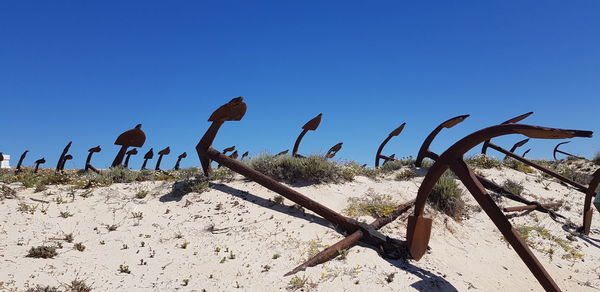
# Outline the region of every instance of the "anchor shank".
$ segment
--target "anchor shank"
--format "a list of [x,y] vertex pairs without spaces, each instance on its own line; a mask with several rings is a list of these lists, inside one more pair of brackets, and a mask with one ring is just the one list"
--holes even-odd
[[519,156],[500,147],[492,143],[489,143],[489,147],[498,151],[508,156],[526,164],[548,174],[574,187],[578,190],[585,193],[587,191],[587,187],[582,186],[582,185],[567,178],[561,175],[534,163],[533,163],[526,159]]
[[234,159],[230,158],[211,147],[206,150],[206,155],[211,159],[254,181],[270,190],[275,192],[300,205],[316,213],[334,225],[348,232],[352,232],[357,230],[357,224],[351,219],[341,215],[321,204],[286,186],[240,162]]

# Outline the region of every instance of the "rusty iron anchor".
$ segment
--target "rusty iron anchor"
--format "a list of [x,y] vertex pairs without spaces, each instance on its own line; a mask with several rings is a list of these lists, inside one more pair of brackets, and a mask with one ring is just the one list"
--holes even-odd
[[249,152],[247,151],[243,153],[240,159],[241,160],[245,160],[243,159],[249,156]]
[[141,129],[142,125],[138,123],[134,128],[124,132],[118,136],[114,143],[116,145],[120,145],[121,147],[114,160],[111,166],[112,168],[121,166],[125,155],[127,151],[128,147],[141,147],[145,144],[146,137],[145,133]]
[[46,162],[45,158],[42,158],[37,160],[33,163],[35,164],[34,169],[34,173],[37,173],[40,165],[45,163]]
[[274,155],[274,157],[283,156],[288,154],[289,150],[290,149],[286,150],[285,150],[278,153]]
[[294,145],[292,153],[292,156],[297,157],[304,157],[298,153],[299,146],[305,134],[309,131],[315,131],[318,127],[321,121],[322,116],[322,112],[315,117],[309,121],[302,127],[302,131],[297,138]]
[[91,148],[88,151],[89,153],[86,160],[84,170],[86,171],[91,170],[99,174],[101,172],[91,165],[91,159],[93,154],[101,151],[101,148],[98,144],[98,146]]
[[18,173],[22,171],[21,166],[22,168],[22,164],[26,156],[29,151],[27,150],[25,150],[20,157],[20,158],[17,164],[16,169],[16,173]]
[[62,162],[60,166],[59,172],[63,172],[67,161],[73,159],[73,156],[69,154],[68,154],[63,157]]
[[141,167],[141,170],[146,170],[147,161],[153,158],[153,148],[149,148],[151,149],[144,155],[144,161]]
[[[513,153],[499,146],[492,143],[491,139],[487,140],[482,149],[482,153],[486,152],[487,148],[491,148],[516,160],[530,166],[555,178],[571,186],[576,190],[585,194],[583,218],[583,225],[577,229],[578,231],[585,235],[589,235],[593,211],[591,208],[591,202],[595,194],[596,189],[600,183],[600,168],[592,175],[592,179],[587,187],[551,170]],[[502,124],[507,124],[517,119],[521,120],[532,113],[529,113],[512,119]],[[537,202],[539,211],[541,207]]]
[[305,208],[314,212],[348,234],[352,234],[357,231],[361,231],[361,241],[376,249],[382,255],[389,258],[397,258],[401,257],[403,246],[402,242],[398,240],[392,239],[378,232],[375,226],[359,222],[351,218],[342,215],[292,189],[257,171],[245,164],[229,157],[212,148],[212,144],[220,127],[227,121],[238,121],[242,119],[245,114],[247,107],[241,96],[233,99],[228,103],[218,108],[209,118],[211,125],[199,142],[196,147],[197,152],[204,172],[207,177],[211,176],[212,170],[210,165],[211,161],[215,161],[228,168],[302,206]]
[[476,175],[468,167],[463,159],[465,153],[480,143],[495,137],[511,134],[521,134],[530,138],[551,139],[559,139],[575,137],[591,137],[592,132],[588,131],[556,129],[519,124],[503,124],[479,130],[465,137],[454,144],[437,158],[425,177],[418,191],[413,215],[409,217],[407,229],[407,239],[410,255],[416,260],[420,260],[427,250],[432,224],[432,219],[424,217],[425,204],[435,184],[447,169],[452,170],[466,187],[478,203],[498,228],[545,290],[550,291],[560,291],[560,289],[529,248],[523,241],[488,193]]
[[234,145],[235,146],[228,147],[224,149],[223,149],[222,153],[224,154],[228,154],[227,153],[235,150],[236,146]]
[[123,165],[124,168],[128,168],[129,163],[131,155],[137,155],[138,153],[137,147],[132,149],[127,151],[126,154],[125,161]]
[[343,142],[340,142],[330,148],[324,157],[326,158],[324,159],[330,159],[334,157],[341,149],[343,145]]
[[66,156],[72,144],[72,141],[70,141],[65,147],[62,152],[57,163],[56,170],[57,172],[61,171],[61,168],[63,164],[65,156]]
[[185,152],[183,152],[183,153],[179,155],[175,165],[174,168],[174,170],[179,170],[180,168],[180,163],[182,159],[187,157],[187,153]]
[[156,164],[155,169],[156,171],[160,170],[160,166],[163,156],[166,155],[170,154],[170,149],[171,148],[167,147],[158,152],[159,156],[159,157]]
[[[501,195],[508,199],[522,203],[523,203],[529,206],[536,206],[535,210],[541,212],[548,213],[552,219],[556,220],[557,217],[564,218],[565,217],[545,207],[538,202],[534,201],[530,201],[520,196],[514,194],[510,191],[500,186],[494,182],[490,180],[479,175],[476,175],[477,179],[482,183],[485,188]],[[501,125],[515,123],[521,121],[529,116],[534,112],[528,112],[528,113],[517,116],[501,123]],[[439,156],[439,155],[429,150],[424,154],[431,159],[435,161]],[[483,147],[482,152],[485,156],[487,145],[491,144],[491,140],[489,139],[483,143]],[[433,139],[428,142],[431,143]],[[425,149],[422,146],[421,149]],[[457,118],[453,118],[452,120]]]
[[[512,153],[514,153],[516,149],[522,146],[528,142],[529,140],[530,139],[525,139],[520,141],[519,141],[514,144],[509,151]],[[506,160],[510,157],[506,156],[505,156],[503,160]]]
[[531,150],[531,148],[530,148],[526,150],[522,155],[523,159]]
[[395,129],[391,132],[388,135],[380,145],[376,153],[375,160],[375,168],[378,168],[380,159],[384,159],[384,161],[388,161],[391,156],[386,156],[381,154],[382,151],[385,146],[393,137],[397,136],[402,132],[405,127],[406,123],[404,121],[399,127]]
[[430,145],[438,134],[445,128],[451,128],[460,123],[471,115],[460,115],[445,121],[436,127],[426,138],[421,146],[415,161],[415,166],[421,167],[422,163],[425,158],[429,158],[433,160],[437,159],[437,155],[429,149]]
[[553,156],[556,162],[557,161],[558,161],[556,154],[559,153],[572,157],[580,159],[586,159],[583,157],[579,156],[566,152],[557,149],[561,146],[561,145],[570,143],[572,141],[565,141],[567,142],[562,142],[557,144],[554,149],[553,152]]

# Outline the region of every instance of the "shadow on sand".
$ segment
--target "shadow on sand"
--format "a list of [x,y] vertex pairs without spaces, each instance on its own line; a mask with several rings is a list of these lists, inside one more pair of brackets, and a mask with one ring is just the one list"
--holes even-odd
[[[210,188],[214,189],[233,196],[237,197],[254,204],[291,216],[302,219],[330,228],[335,229],[328,221],[316,215],[305,213],[291,206],[276,204],[272,201],[257,196],[246,191],[233,188],[224,184],[210,183]],[[442,277],[420,268],[413,265],[406,259],[393,260],[384,258],[387,262],[401,270],[405,271],[418,277],[420,280],[410,285],[410,286],[419,291],[442,291],[447,292],[454,291],[458,291],[454,286]],[[178,201],[182,200],[185,195],[178,194],[179,182],[174,184],[171,192],[160,197],[160,202],[165,202]],[[373,247],[359,243],[360,246],[373,249]],[[408,252],[405,257],[408,258]]]

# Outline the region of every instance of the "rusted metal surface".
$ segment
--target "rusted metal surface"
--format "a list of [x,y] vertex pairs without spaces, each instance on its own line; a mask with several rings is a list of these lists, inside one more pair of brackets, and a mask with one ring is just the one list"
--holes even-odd
[[100,146],[96,146],[96,147],[91,148],[87,151],[89,152],[87,157],[86,159],[85,166],[84,170],[86,171],[91,170],[97,173],[99,173],[99,171],[94,167],[93,167],[91,163],[91,159],[94,153],[97,153],[101,151],[101,147]]
[[380,145],[376,153],[375,160],[375,168],[378,168],[380,159],[388,160],[390,159],[386,159],[387,157],[381,154],[382,151],[385,146],[393,137],[397,136],[402,132],[405,127],[406,123],[404,121],[399,127],[395,129],[391,132],[388,135]]
[[305,134],[309,131],[315,131],[318,127],[321,121],[322,117],[322,112],[315,117],[309,121],[302,127],[302,131],[297,138],[294,145],[292,153],[292,156],[299,157],[304,157],[298,153],[299,146]]
[[151,149],[144,155],[144,161],[141,167],[141,171],[142,170],[148,169],[146,167],[148,160],[152,159],[154,155],[153,152],[153,148],[149,148]]
[[[514,153],[516,149],[526,144],[529,140],[530,139],[524,139],[514,144],[509,151],[512,153]],[[506,156],[505,155],[504,160],[508,159],[508,156]]]
[[585,193],[586,194],[584,203],[583,220],[583,224],[580,230],[584,235],[589,235],[590,231],[592,218],[593,210],[591,206],[592,201],[597,194],[596,191],[600,183],[600,169],[597,169],[592,176],[592,179]]
[[396,161],[395,154],[393,154],[388,157],[383,155],[380,155],[380,157],[384,159],[384,163],[383,161],[382,166],[386,165],[389,161]]
[[460,115],[462,116],[457,116],[445,121],[436,127],[426,138],[421,146],[415,161],[415,166],[419,167],[422,165],[422,161],[426,158],[429,158],[434,160],[437,158],[437,154],[436,154],[429,149],[430,145],[438,134],[445,128],[451,128],[460,123],[471,115]]
[[62,152],[57,163],[56,170],[57,172],[60,171],[64,161],[64,159],[68,152],[72,144],[72,141],[70,141],[65,147]]
[[228,154],[227,153],[235,150],[236,146],[235,145],[224,149],[223,149],[222,153],[224,154]]
[[341,149],[343,145],[343,143],[341,142],[333,146],[329,149],[325,156],[326,159],[329,159],[335,157],[335,156]]
[[124,157],[127,151],[128,147],[141,147],[145,144],[146,137],[145,133],[141,129],[142,125],[138,124],[132,129],[124,132],[118,136],[114,143],[116,145],[120,145],[121,147],[114,160],[111,167],[116,167],[121,166]]
[[[516,212],[521,211],[534,210],[538,208],[538,206],[536,205],[523,205],[525,206],[505,207],[502,210],[505,212]],[[562,203],[550,203],[546,204],[540,204],[545,208],[556,208],[562,206]]]
[[137,155],[138,153],[137,147],[132,149],[126,152],[125,162],[124,162],[123,166],[124,168],[128,168],[129,163],[131,155]]
[[409,217],[407,233],[408,249],[410,254],[415,260],[419,260],[426,252],[430,236],[432,220],[424,216],[425,204],[435,184],[447,169],[451,169],[461,181],[511,245],[546,291],[561,291],[525,243],[521,239],[508,220],[489,195],[477,177],[467,166],[463,159],[463,155],[478,144],[494,137],[511,134],[521,134],[530,138],[555,139],[578,137],[591,137],[592,132],[588,131],[557,129],[518,124],[504,124],[483,129],[469,135],[455,143],[437,158],[425,177],[418,191],[413,216]]
[[35,164],[34,169],[34,173],[37,173],[40,165],[45,163],[46,162],[45,158],[41,158],[41,159],[36,160],[34,164]]
[[531,148],[529,149],[527,149],[522,155],[523,159],[531,150]]
[[282,151],[278,153],[275,155],[274,155],[275,157],[280,156],[287,155],[289,151],[290,150],[286,150]]
[[[17,164],[16,168],[16,172],[20,172],[21,170],[22,164],[26,156],[29,151],[27,150],[25,150],[20,157],[20,158]],[[0,155],[1,156],[2,156],[1,152]],[[0,158],[0,159],[0,160],[4,158]]]
[[[578,230],[585,235],[589,235],[590,228],[592,215],[591,208],[587,202],[592,200],[589,198],[591,192],[592,199],[594,193],[597,186],[590,183],[587,187],[553,171],[515,154],[505,149],[490,142],[488,142],[487,148],[491,148],[525,164],[537,169],[549,175],[554,177],[567,184],[573,187],[586,195],[585,199],[585,203],[588,207],[586,208],[584,204],[583,224]],[[597,170],[592,179],[592,182],[594,182],[595,176],[600,176]]]
[[[341,251],[350,248],[362,239],[364,235],[363,230],[357,230],[340,241],[328,247],[292,270],[284,275],[285,276],[293,275],[308,268],[324,263],[338,256]],[[401,215],[414,206],[414,200],[397,206],[391,214],[387,216],[379,218],[372,222],[370,226],[377,230],[392,222]]]
[[243,153],[240,159],[241,160],[245,160],[243,159],[249,156],[249,152],[247,151]]
[[58,171],[62,172],[63,171],[67,161],[73,159],[73,156],[69,154],[68,154],[63,157],[62,162],[58,170]]
[[398,240],[392,239],[378,232],[375,227],[368,224],[359,222],[351,218],[344,216],[296,191],[253,169],[244,163],[240,162],[225,155],[211,147],[214,140],[219,129],[225,121],[237,121],[241,120],[245,113],[247,108],[241,96],[232,100],[228,103],[222,106],[213,114],[209,120],[212,124],[196,146],[196,150],[202,165],[205,175],[209,178],[212,172],[210,162],[213,160],[228,168],[300,205],[305,208],[314,212],[328,221],[336,227],[342,230],[347,234],[351,234],[359,230],[363,233],[361,238],[361,242],[373,247],[382,255],[389,258],[400,258],[403,243]]
[[[533,114],[533,112],[530,112],[523,114],[510,119],[505,121],[501,123],[501,125],[517,123],[528,117]],[[490,140],[486,140],[483,144],[481,153],[485,155],[488,147],[487,145],[490,143]]]
[[169,155],[170,153],[170,149],[171,148],[167,147],[158,152],[159,156],[159,157],[156,164],[155,169],[156,170],[160,170],[160,167],[162,159],[164,155]]
[[228,157],[233,159],[237,159],[239,154],[238,153],[237,149],[236,151],[235,151],[230,155]]
[[556,154],[559,153],[572,157],[582,159],[586,159],[583,157],[579,156],[566,152],[557,149],[561,146],[561,145],[570,143],[572,141],[565,141],[567,142],[562,142],[557,144],[554,149],[553,152],[553,156],[556,162],[558,160]]
[[180,168],[180,163],[182,159],[187,157],[187,153],[185,152],[179,155],[174,168],[175,170],[179,170]]

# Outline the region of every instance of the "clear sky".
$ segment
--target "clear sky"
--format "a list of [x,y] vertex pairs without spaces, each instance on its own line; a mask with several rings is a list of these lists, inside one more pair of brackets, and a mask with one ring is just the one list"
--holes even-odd
[[[576,138],[562,149],[588,157],[600,150],[600,1],[248,1],[0,1],[0,151],[12,155],[12,166],[25,149],[31,150],[24,165],[32,165],[34,160],[45,156],[48,167],[54,167],[62,148],[72,139],[71,154],[75,157],[66,168],[82,168],[88,148],[99,145],[104,149],[93,158],[96,168],[109,165],[119,148],[112,143],[119,134],[141,122],[148,138],[139,155],[131,160],[132,168],[140,167],[142,154],[152,146],[156,151],[170,145],[172,153],[163,160],[163,168],[172,168],[178,154],[188,151],[183,167],[200,165],[193,148],[210,124],[206,121],[212,111],[235,96],[244,96],[249,110],[242,121],[226,123],[215,142],[217,150],[233,145],[252,154],[291,149],[302,125],[320,112],[324,117],[318,131],[307,134],[299,151],[304,154],[321,153],[340,141],[345,145],[337,156],[341,160],[354,160],[372,165],[376,149],[389,132],[406,121],[405,131],[389,143],[383,153],[414,157],[423,139],[439,123],[455,115],[472,114],[465,122],[440,134],[431,149],[439,153],[466,134],[532,110],[535,114],[523,122],[536,125],[596,131],[594,139]],[[523,147],[519,152],[531,147],[530,157],[551,158],[556,140],[536,140]],[[495,141],[506,149],[523,137],[512,135]]]

